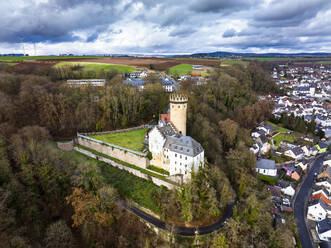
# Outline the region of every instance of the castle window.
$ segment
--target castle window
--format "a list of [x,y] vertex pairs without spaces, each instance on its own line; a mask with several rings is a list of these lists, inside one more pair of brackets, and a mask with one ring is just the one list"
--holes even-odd
[[177,157],[177,154],[175,154],[175,157]]
[[180,160],[182,157],[182,155],[180,155]]
[[177,164],[177,161],[175,161],[175,164]]
[[187,156],[185,156],[185,160],[187,160]]
[[180,108],[180,105],[177,107]]
[[174,105],[172,105],[172,108],[174,108]]
[[179,164],[182,165],[182,163]]

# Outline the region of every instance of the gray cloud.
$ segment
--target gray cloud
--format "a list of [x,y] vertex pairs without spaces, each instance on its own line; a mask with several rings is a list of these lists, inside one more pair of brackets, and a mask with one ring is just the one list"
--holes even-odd
[[174,30],[169,33],[169,36],[174,37],[185,37],[189,36],[197,31],[193,28],[189,27],[185,27],[183,28],[179,28]]
[[222,37],[226,38],[236,36],[237,34],[236,30],[232,28],[231,29],[227,29],[223,34]]
[[256,5],[262,1],[256,0],[230,0],[232,1],[226,0],[207,0],[203,1],[199,0],[195,0],[191,5],[191,9],[195,11],[196,12],[221,12],[228,13],[234,10],[240,10],[252,7],[252,6]]
[[326,10],[330,7],[331,1],[319,0],[312,1],[310,0],[293,0],[289,1],[285,0],[279,0],[275,1],[272,1],[268,7],[263,9],[256,14],[255,21],[259,23],[257,24],[271,27],[278,26],[289,26],[298,25],[305,21],[315,17],[318,13]]
[[123,52],[181,52],[210,51],[219,47],[226,49],[247,51],[256,49],[265,50],[271,49],[286,50],[316,50],[320,47],[331,47],[331,0],[271,0],[268,5],[264,0],[192,0],[187,2],[172,0],[51,0],[37,4],[34,0],[25,0],[24,3],[13,1],[0,1],[0,21],[1,25],[0,34],[0,48],[7,49],[20,47],[19,43],[39,43],[53,45],[65,43],[63,47],[67,49],[67,45],[74,42],[87,43],[87,51],[97,51],[96,45],[98,41],[106,42],[104,46]]

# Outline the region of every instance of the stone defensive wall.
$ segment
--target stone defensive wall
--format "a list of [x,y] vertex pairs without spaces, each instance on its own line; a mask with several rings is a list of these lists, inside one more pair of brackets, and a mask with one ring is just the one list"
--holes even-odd
[[106,158],[100,157],[97,158],[97,155],[94,154],[88,151],[75,147],[74,150],[75,150],[90,157],[94,158],[109,164],[113,166],[126,171],[134,175],[147,180],[152,180],[153,183],[159,186],[164,186],[168,188],[169,189],[176,187],[175,185],[168,182],[160,179],[156,177],[145,174],[138,170],[124,165],[116,162],[112,160]]
[[110,134],[129,131],[144,128],[148,128],[148,125],[143,125],[143,126],[126,129],[119,130],[106,132],[88,133],[82,133],[84,134],[77,133],[77,143],[81,145],[92,149],[109,156],[125,162],[131,164],[138,166],[145,169],[149,166],[149,160],[147,157],[148,152],[144,153],[132,150],[116,145],[95,139],[87,136],[101,135],[104,134]]
[[120,129],[111,131],[97,132],[81,133],[82,135],[89,136],[101,135],[110,134],[120,133],[125,132],[141,129],[147,128],[151,128],[154,126],[152,125],[143,125],[139,126],[125,129]]

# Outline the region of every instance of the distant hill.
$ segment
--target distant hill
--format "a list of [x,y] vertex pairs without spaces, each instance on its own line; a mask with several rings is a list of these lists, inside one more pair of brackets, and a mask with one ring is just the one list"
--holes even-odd
[[218,52],[204,53],[197,53],[189,55],[176,55],[173,57],[181,57],[202,58],[211,58],[232,57],[298,57],[302,56],[309,57],[309,56],[316,57],[316,56],[321,57],[327,57],[331,56],[331,53],[239,53],[220,51],[216,51]]

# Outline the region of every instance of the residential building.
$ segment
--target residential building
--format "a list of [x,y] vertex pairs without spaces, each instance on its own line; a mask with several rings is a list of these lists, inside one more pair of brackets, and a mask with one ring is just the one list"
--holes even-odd
[[256,172],[260,174],[268,176],[275,177],[277,176],[277,168],[275,164],[275,161],[266,159],[261,159],[257,161],[256,168]]

